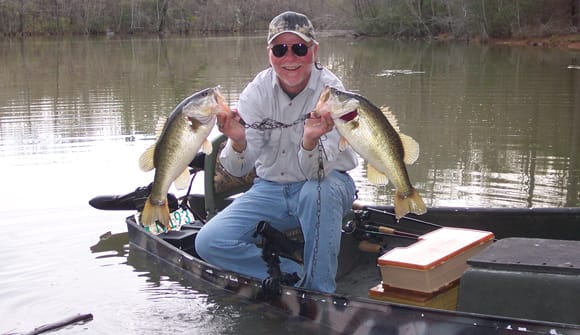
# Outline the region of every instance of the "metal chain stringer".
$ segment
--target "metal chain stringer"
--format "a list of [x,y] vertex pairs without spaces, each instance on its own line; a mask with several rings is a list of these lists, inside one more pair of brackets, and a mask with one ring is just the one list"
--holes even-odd
[[322,139],[319,139],[318,148],[318,160],[317,183],[317,218],[315,234],[315,242],[314,246],[310,277],[314,279],[314,274],[317,261],[317,257],[319,240],[320,229],[321,219],[321,204],[322,200],[321,189],[321,183],[324,178],[324,161],[323,156],[327,156],[326,155],[322,141]]
[[246,124],[242,119],[241,122],[245,128],[249,128],[259,130],[270,130],[280,128],[288,128],[296,125],[303,122],[310,117],[310,114],[305,114],[296,120],[291,123],[287,124],[270,118],[266,118],[261,121],[257,121],[251,124]]

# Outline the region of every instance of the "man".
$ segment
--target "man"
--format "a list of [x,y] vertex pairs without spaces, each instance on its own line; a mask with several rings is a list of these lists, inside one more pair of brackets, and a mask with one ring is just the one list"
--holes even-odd
[[[270,22],[267,50],[271,67],[259,73],[240,95],[237,110],[218,115],[218,129],[229,138],[219,158],[225,169],[235,176],[243,176],[255,167],[257,176],[252,187],[207,223],[196,237],[196,250],[204,260],[219,267],[262,279],[267,277],[267,267],[253,236],[258,222],[265,221],[280,231],[301,228],[305,242],[303,267],[290,260],[282,259],[281,270],[288,273],[296,272],[302,279],[297,285],[322,292],[334,292],[340,242],[342,218],[351,207],[355,194],[355,186],[352,179],[345,171],[352,169],[357,165],[356,155],[350,148],[342,152],[338,150],[339,137],[329,113],[322,106],[320,113],[312,114],[325,84],[343,89],[341,81],[328,70],[317,65],[318,44],[311,22],[305,15],[293,12],[283,12]],[[254,126],[245,128],[239,120]]]

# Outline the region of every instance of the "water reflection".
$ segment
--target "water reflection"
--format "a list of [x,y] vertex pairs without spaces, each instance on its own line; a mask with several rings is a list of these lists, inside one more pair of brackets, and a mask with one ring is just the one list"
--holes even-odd
[[121,257],[125,257],[128,253],[129,238],[127,232],[112,234],[110,231],[103,234],[99,237],[99,241],[94,245],[90,247],[91,252],[97,254],[95,258]]
[[[139,333],[151,334],[176,333],[244,334],[294,334],[298,332],[302,334],[324,334],[324,329],[318,328],[314,329],[307,321],[290,319],[286,315],[276,311],[260,303],[255,303],[218,289],[205,282],[196,279],[186,272],[173,266],[167,264],[148,253],[129,244],[127,232],[112,234],[108,232],[101,236],[98,242],[90,248],[96,258],[104,262],[101,266],[117,265],[116,259],[126,259],[125,263],[146,282],[140,286],[141,292],[147,297],[148,306],[135,308],[132,318],[150,321],[139,325]],[[254,327],[258,322],[261,327]]]
[[[382,41],[369,42],[366,46],[374,46],[368,50],[361,46],[364,42],[349,44],[346,53],[353,53],[353,67],[344,71],[343,77],[348,78],[350,87],[366,95],[378,104],[389,105],[398,116],[402,131],[416,138],[421,145],[421,155],[418,163],[410,168],[411,178],[422,188],[432,193],[426,196],[431,205],[443,205],[476,206],[483,203],[495,206],[574,206],[579,202],[577,189],[578,179],[577,145],[579,134],[577,120],[580,111],[577,92],[580,73],[569,71],[566,66],[573,56],[561,51],[441,44],[409,43]],[[380,191],[370,200],[383,202],[383,195]],[[547,193],[545,187],[549,183],[554,187]],[[392,196],[386,193],[387,202],[392,203]],[[391,76],[379,75],[385,73],[396,74]]]
[[[388,105],[398,117],[402,131],[414,137],[422,146],[419,162],[409,168],[412,179],[429,205],[500,206],[574,206],[579,204],[578,189],[579,87],[580,70],[568,68],[575,56],[567,52],[554,50],[393,41],[381,40],[326,38],[321,41],[320,62],[338,74],[349,89],[360,92],[378,105]],[[131,139],[152,139],[158,119],[170,112],[182,98],[201,88],[220,84],[229,103],[233,106],[240,92],[257,72],[267,66],[264,41],[260,38],[242,37],[219,38],[119,39],[73,39],[54,42],[38,40],[20,42],[4,41],[0,78],[4,84],[0,96],[0,153],[17,161],[36,159],[43,163],[71,152],[90,152],[104,141]],[[392,188],[369,185],[365,180],[364,167],[354,172],[363,200],[386,204],[392,203]]]

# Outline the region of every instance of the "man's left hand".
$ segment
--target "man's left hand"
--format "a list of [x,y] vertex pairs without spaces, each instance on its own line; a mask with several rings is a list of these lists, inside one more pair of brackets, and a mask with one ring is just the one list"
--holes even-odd
[[321,137],[332,130],[334,126],[334,123],[330,114],[325,108],[326,104],[319,107],[316,111],[311,113],[309,118],[305,121],[305,125],[302,144],[303,148],[309,151],[313,150],[316,146],[320,138]]

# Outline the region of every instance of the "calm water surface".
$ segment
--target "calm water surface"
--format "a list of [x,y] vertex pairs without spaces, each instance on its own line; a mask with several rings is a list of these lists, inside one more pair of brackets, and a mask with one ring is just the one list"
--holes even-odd
[[[94,211],[86,202],[95,195],[122,194],[149,183],[154,175],[139,171],[136,161],[143,150],[152,144],[156,121],[192,92],[219,84],[232,107],[247,81],[267,65],[263,38],[227,37],[222,38],[98,39],[0,41],[0,202],[0,252],[0,333],[20,332],[79,313],[93,313],[94,321],[64,329],[59,333],[118,334],[281,334],[319,332],[308,325],[291,320],[198,283],[192,283],[128,245],[123,218],[132,213]],[[562,207],[580,206],[580,70],[568,66],[580,64],[580,54],[556,50],[325,38],[321,40],[320,61],[341,77],[349,89],[360,92],[378,105],[389,105],[399,119],[400,129],[421,144],[420,160],[409,168],[411,178],[429,206]],[[367,184],[364,165],[353,171],[363,202],[392,204],[392,187],[377,187]],[[99,243],[99,237],[110,231],[114,236],[105,243]]]

